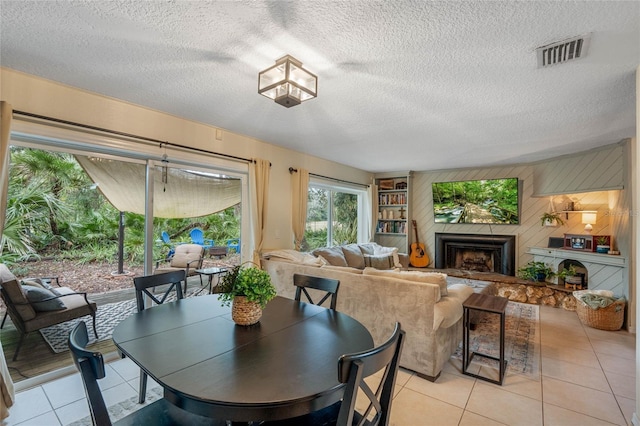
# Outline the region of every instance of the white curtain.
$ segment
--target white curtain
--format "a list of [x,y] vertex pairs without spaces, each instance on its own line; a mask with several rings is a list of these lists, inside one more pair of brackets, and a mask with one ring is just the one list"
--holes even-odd
[[370,207],[369,214],[370,218],[369,235],[368,241],[373,241],[374,239],[378,221],[377,222],[378,214],[378,199],[377,195],[378,191],[378,186],[374,184],[368,186],[367,193],[367,197],[370,201]]
[[253,241],[254,245],[253,256],[253,261],[256,265],[260,265],[260,254],[262,250],[264,238],[264,232],[267,220],[267,213],[269,186],[270,166],[270,161],[259,159],[254,159],[249,168],[251,193],[251,206],[252,218],[251,223],[253,234]]
[[[12,118],[12,109],[11,105],[4,101],[0,101],[0,123],[1,127],[0,132],[0,253],[1,251],[1,237],[3,232],[5,219],[8,191],[9,169],[9,159],[10,155],[9,150],[10,130]],[[0,342],[0,423],[4,424],[3,420],[9,416],[9,409],[13,404],[15,399],[14,386],[8,370],[2,347]]]
[[298,171],[291,173],[292,195],[292,227],[294,235],[294,239],[295,249],[300,252],[306,226],[308,193],[309,173],[307,169],[298,168]]
[[[2,236],[4,228],[6,212],[8,191],[9,171],[9,164],[10,154],[9,150],[10,130],[12,118],[12,106],[5,101],[0,101],[0,121],[1,125],[0,136],[0,236]],[[0,245],[0,254],[1,252],[2,245]]]

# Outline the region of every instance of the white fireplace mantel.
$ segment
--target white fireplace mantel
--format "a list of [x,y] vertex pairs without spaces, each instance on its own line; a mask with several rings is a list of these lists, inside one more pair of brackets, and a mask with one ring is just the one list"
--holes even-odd
[[551,265],[557,270],[559,264],[564,261],[569,259],[578,261],[584,265],[588,272],[588,289],[608,290],[613,291],[615,295],[619,296],[624,295],[628,300],[629,294],[628,265],[628,260],[625,256],[603,254],[590,252],[551,248],[530,247],[527,253],[534,255],[534,261],[539,261],[547,263]]

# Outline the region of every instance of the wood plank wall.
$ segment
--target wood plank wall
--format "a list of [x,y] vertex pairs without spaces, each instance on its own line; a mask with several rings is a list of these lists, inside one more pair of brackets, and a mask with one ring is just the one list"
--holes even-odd
[[[455,233],[515,235],[517,240],[516,267],[520,267],[533,259],[527,252],[528,247],[547,247],[549,237],[562,237],[564,233],[585,234],[580,214],[569,214],[565,225],[556,227],[545,227],[540,225],[540,216],[550,209],[550,201],[554,204],[556,211],[563,210],[567,201],[573,201],[575,210],[597,210],[597,223],[593,225],[592,234],[614,234],[610,225],[611,211],[629,211],[629,197],[620,195],[621,190],[566,194],[542,197],[534,197],[534,174],[539,164],[469,169],[448,170],[429,172],[415,172],[412,184],[412,218],[417,221],[420,240],[425,243],[431,262],[429,266],[433,268],[435,232]],[[436,182],[517,177],[520,181],[520,194],[521,200],[519,225],[450,224],[434,223],[431,183]],[[629,225],[628,214],[615,225],[617,233],[628,233]],[[623,237],[616,240],[622,244],[617,247],[623,255],[629,255],[629,240]],[[593,181],[593,169],[583,169],[582,176],[575,177],[577,181],[586,180]],[[619,148],[613,147],[609,150],[601,151],[598,155],[608,152],[616,161],[620,160]],[[623,204],[613,205],[611,200],[621,199]],[[603,162],[611,160],[605,155]],[[412,233],[410,241],[414,240]]]

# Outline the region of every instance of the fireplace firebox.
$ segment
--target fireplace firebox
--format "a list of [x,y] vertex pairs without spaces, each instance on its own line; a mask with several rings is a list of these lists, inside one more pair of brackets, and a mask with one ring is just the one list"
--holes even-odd
[[485,272],[493,272],[508,275],[515,276],[515,236],[511,235],[456,234],[452,233],[435,233],[435,268],[442,269],[458,269]]

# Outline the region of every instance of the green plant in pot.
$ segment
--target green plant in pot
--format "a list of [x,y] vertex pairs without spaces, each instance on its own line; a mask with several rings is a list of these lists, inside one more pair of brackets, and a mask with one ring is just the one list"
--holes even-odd
[[598,236],[596,239],[596,252],[601,253],[608,253],[611,248],[610,245],[610,237],[606,236]]
[[551,211],[553,212],[544,212],[540,219],[542,227],[543,226],[551,226],[564,225],[564,221],[559,213],[555,212]]
[[531,261],[524,266],[518,269],[518,277],[528,280],[542,282],[546,281],[546,279],[554,276],[555,274],[552,268],[548,265],[543,262]]
[[584,274],[578,273],[576,266],[572,264],[568,269],[564,268],[559,272],[557,274],[558,278],[562,279],[565,283],[565,287],[578,289],[577,286],[580,286],[580,290],[583,283],[583,278]]
[[258,268],[255,264],[249,262],[234,267],[221,279],[220,288],[220,299],[225,306],[232,305],[232,318],[238,325],[251,325],[257,323],[262,315],[262,310],[270,300],[276,296],[276,290],[271,281],[269,274],[265,271]]

